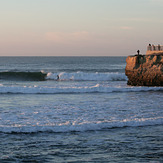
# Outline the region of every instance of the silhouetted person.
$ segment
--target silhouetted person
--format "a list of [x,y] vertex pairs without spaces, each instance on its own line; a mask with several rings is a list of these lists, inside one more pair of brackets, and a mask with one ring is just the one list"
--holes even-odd
[[149,44],[149,46],[148,50],[151,51],[152,49],[151,44]]
[[158,51],[160,51],[160,44],[158,44]]
[[59,75],[57,75],[57,80],[59,80]]
[[140,52],[140,51],[141,50],[137,50],[138,56]]
[[152,45],[152,51],[155,51],[155,47],[156,46]]

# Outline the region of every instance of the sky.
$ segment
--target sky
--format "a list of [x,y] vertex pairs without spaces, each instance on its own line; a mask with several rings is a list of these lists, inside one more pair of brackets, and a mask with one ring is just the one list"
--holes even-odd
[[163,0],[0,0],[0,56],[126,56],[134,54],[139,49],[142,54],[146,54],[146,48],[148,44],[159,44],[163,45]]

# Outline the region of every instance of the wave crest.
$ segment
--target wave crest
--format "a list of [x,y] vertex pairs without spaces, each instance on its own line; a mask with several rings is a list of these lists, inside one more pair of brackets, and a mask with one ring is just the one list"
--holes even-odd
[[46,73],[42,71],[40,72],[20,72],[12,71],[10,72],[0,72],[0,79],[3,80],[13,80],[30,81],[38,81],[53,80],[57,80],[59,75],[59,77],[60,81],[64,80],[69,81],[71,80],[76,81],[126,81],[127,79],[126,75],[123,73],[98,73],[100,72],[93,73],[79,72],[67,73],[69,72],[51,73],[52,72]]
[[46,79],[55,80],[57,79],[57,75],[58,75],[60,80],[67,80],[84,81],[127,81],[127,78],[125,74],[123,73],[97,73],[99,72],[93,73],[78,72],[70,73],[63,72],[58,74],[56,73],[48,73]]

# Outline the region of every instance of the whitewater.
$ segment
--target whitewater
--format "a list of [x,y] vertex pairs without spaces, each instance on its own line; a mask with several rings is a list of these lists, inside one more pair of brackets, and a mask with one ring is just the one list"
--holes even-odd
[[72,87],[65,86],[49,87],[45,86],[43,87],[35,85],[31,86],[22,86],[24,87],[16,86],[8,86],[0,85],[0,93],[3,94],[11,93],[14,94],[50,94],[67,93],[102,93],[123,92],[138,92],[159,91],[163,91],[163,88],[161,87],[120,87],[122,86],[113,87],[101,84],[95,84],[97,85],[87,86],[70,86]]
[[126,57],[1,57],[0,60],[0,156],[0,162],[148,162],[152,161],[159,162],[163,161],[162,153],[163,149],[163,87],[135,87],[127,85],[127,78],[125,74]]

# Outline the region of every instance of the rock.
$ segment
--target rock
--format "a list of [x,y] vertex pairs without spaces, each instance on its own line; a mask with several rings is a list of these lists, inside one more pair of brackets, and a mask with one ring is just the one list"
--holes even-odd
[[128,78],[128,85],[137,86],[163,86],[163,55],[136,55],[134,56],[128,56],[126,60],[127,64],[126,63],[125,73]]

